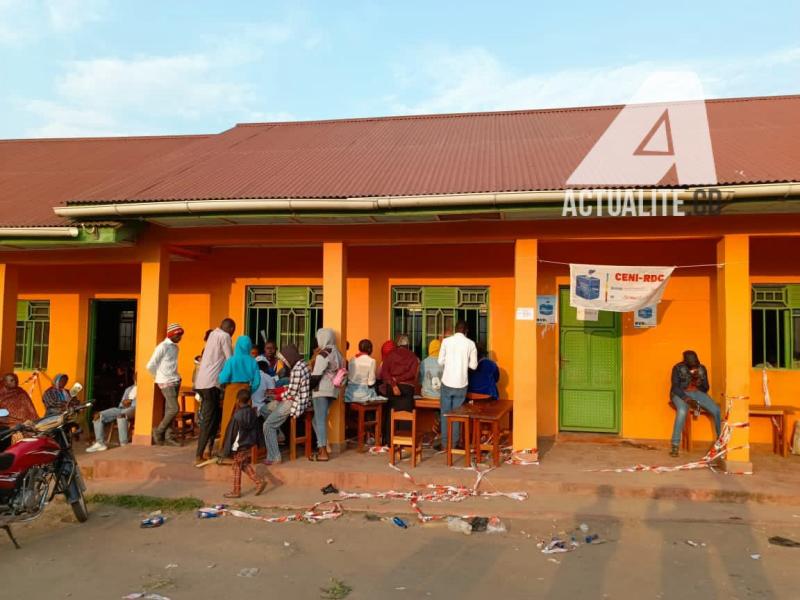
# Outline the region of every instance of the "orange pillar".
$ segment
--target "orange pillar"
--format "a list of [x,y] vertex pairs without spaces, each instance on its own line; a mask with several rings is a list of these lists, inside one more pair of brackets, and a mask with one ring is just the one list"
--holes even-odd
[[17,305],[18,287],[18,275],[16,266],[3,263],[0,264],[0,374],[13,371],[15,355],[16,339]]
[[538,242],[534,239],[516,240],[514,273],[515,279],[515,311],[513,353],[513,380],[512,384],[513,402],[513,444],[515,450],[538,448],[537,433],[537,337],[535,316],[537,295],[537,278]]
[[152,430],[154,426],[155,403],[157,395],[154,380],[145,367],[155,348],[165,337],[167,322],[169,271],[169,254],[166,247],[156,242],[148,242],[142,249],[140,302],[138,306],[137,327],[136,362],[138,389],[134,444],[152,445]]
[[[751,293],[749,275],[749,238],[746,234],[724,235],[717,245],[717,262],[724,265],[717,271],[717,311],[718,331],[716,351],[721,358],[718,362],[722,367],[722,389],[717,391],[714,399],[722,403],[723,416],[726,408],[725,399],[732,403],[729,418],[731,423],[749,421],[748,406],[750,401],[751,341]],[[749,428],[737,428],[733,432],[728,448],[741,448],[730,451],[725,462],[727,471],[752,471],[749,453]]]
[[[346,355],[347,277],[347,248],[342,242],[323,243],[323,322],[325,327],[333,329],[342,355]],[[328,424],[328,436],[331,447],[334,451],[343,451],[345,446],[345,409],[342,394],[330,408]]]

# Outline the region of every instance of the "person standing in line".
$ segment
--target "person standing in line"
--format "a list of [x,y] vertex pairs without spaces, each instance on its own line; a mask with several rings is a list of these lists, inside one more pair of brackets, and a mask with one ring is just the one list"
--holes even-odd
[[219,376],[225,363],[232,356],[232,336],[237,328],[232,318],[224,318],[219,327],[213,330],[208,334],[205,347],[203,351],[194,384],[195,392],[201,396],[200,409],[200,432],[196,452],[196,464],[204,462],[204,454],[207,448],[209,459],[213,454],[214,441],[219,433],[222,414],[222,396],[219,384]]
[[224,364],[219,376],[219,383],[224,386],[222,408],[221,427],[223,431],[227,431],[227,426],[237,406],[237,394],[240,389],[248,389],[252,395],[261,385],[260,370],[256,361],[251,355],[252,342],[248,336],[242,335],[237,338],[232,355]]
[[152,433],[154,445],[161,445],[180,446],[179,442],[174,438],[173,421],[179,410],[178,395],[180,389],[181,377],[178,371],[178,345],[184,334],[184,330],[178,323],[172,323],[167,328],[166,337],[155,349],[146,367],[159,387],[165,400],[164,418]]
[[337,398],[339,391],[334,382],[337,372],[345,367],[345,361],[336,344],[335,334],[333,330],[328,328],[322,328],[317,331],[316,338],[318,346],[311,373],[312,400],[314,411],[313,426],[317,439],[317,446],[318,450],[316,460],[323,461],[329,461],[327,446],[327,422],[330,403]]
[[[445,414],[461,406],[465,402],[468,385],[468,371],[476,369],[478,365],[477,350],[475,343],[467,337],[468,328],[465,321],[459,320],[455,327],[455,333],[442,341],[438,362],[443,368],[441,380],[441,443],[435,447],[438,451],[447,446],[447,432]],[[460,426],[456,423],[453,428],[453,436],[458,440],[460,433]]]

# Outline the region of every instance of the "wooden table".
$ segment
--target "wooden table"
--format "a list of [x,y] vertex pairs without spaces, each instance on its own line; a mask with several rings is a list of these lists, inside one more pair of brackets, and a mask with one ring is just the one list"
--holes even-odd
[[[445,414],[445,418],[455,417],[460,419],[467,418],[472,421],[471,428],[476,438],[472,445],[475,451],[476,461],[480,461],[481,452],[485,450],[491,452],[494,466],[500,466],[500,423],[512,411],[513,403],[509,400],[499,400],[495,402],[483,402],[471,404],[465,404],[450,412]],[[482,424],[490,425],[492,433],[490,444],[480,442],[480,430]],[[469,448],[469,440],[465,440],[465,448]]]
[[790,406],[783,406],[749,405],[749,417],[766,417],[771,419],[773,434],[773,452],[785,457],[787,454],[786,433],[787,415],[795,413],[795,408]]

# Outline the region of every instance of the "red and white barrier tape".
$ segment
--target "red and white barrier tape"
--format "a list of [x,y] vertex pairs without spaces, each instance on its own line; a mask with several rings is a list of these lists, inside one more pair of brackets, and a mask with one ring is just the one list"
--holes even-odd
[[509,446],[502,449],[505,459],[505,464],[522,466],[539,465],[539,457],[537,448],[528,448],[517,451],[513,451],[513,447]]
[[446,518],[446,515],[426,515],[419,506],[420,502],[460,502],[470,497],[505,497],[519,501],[525,500],[528,496],[527,492],[504,492],[496,491],[492,492],[477,490],[484,477],[491,469],[481,471],[474,468],[466,469],[476,471],[476,480],[470,488],[463,485],[421,484],[415,481],[411,475],[395,466],[390,464],[391,468],[401,473],[404,478],[420,489],[409,491],[399,491],[393,490],[378,492],[354,492],[340,491],[341,500],[352,499],[396,499],[407,500],[421,522],[426,522]]
[[232,516],[271,523],[283,523],[297,521],[311,523],[338,518],[343,514],[343,510],[339,502],[333,501],[326,501],[315,504],[311,508],[304,511],[288,515],[273,517],[266,517],[252,514],[242,511],[234,509],[226,508],[220,510],[220,514],[228,514]]

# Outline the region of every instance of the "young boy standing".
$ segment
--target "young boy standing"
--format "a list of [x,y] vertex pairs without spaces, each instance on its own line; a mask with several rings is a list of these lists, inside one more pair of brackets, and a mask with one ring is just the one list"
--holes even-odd
[[252,405],[250,389],[244,388],[237,393],[237,407],[228,427],[225,438],[224,455],[233,457],[233,490],[223,495],[227,498],[239,498],[241,494],[241,476],[243,470],[256,485],[255,495],[260,495],[264,490],[267,484],[263,479],[259,478],[251,462],[251,448],[258,444],[260,432],[257,414]]

